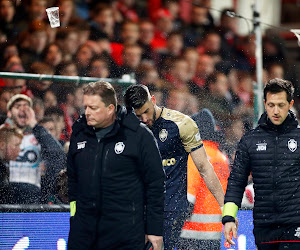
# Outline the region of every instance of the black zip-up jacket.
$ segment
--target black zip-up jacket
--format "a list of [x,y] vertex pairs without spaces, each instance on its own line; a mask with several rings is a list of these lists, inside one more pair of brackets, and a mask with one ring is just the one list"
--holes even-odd
[[158,235],[162,235],[165,187],[164,189],[165,175],[163,169],[161,157],[153,134],[131,111],[127,113],[126,109],[119,106],[115,123],[111,131],[98,142],[94,128],[87,125],[85,115],[81,116],[74,124],[70,144],[67,163],[68,169],[69,201],[76,201],[76,213],[74,218],[80,214],[89,214],[93,216],[96,223],[91,222],[89,226],[91,231],[103,231],[106,239],[116,241],[133,230],[133,234],[139,233]]
[[285,121],[279,126],[272,125],[265,112],[260,118],[258,127],[247,133],[243,136],[238,146],[234,163],[228,182],[225,198],[225,202],[233,202],[240,207],[243,194],[247,181],[248,176],[252,171],[255,195],[255,201],[253,214],[254,220],[254,226],[262,227],[272,225],[300,224],[300,129],[294,113],[290,112]]

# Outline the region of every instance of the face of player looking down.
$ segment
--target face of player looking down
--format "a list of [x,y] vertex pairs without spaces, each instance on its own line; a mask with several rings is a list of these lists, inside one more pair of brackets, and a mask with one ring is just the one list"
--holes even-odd
[[153,95],[141,108],[135,109],[135,112],[138,118],[145,124],[149,127],[151,127],[154,123],[156,119],[156,112],[155,105],[156,103],[155,98]]

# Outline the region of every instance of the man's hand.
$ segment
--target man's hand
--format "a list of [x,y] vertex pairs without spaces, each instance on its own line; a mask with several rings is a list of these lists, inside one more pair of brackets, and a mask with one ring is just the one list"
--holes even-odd
[[231,238],[231,231],[233,236],[236,240],[237,238],[237,231],[238,223],[237,218],[235,223],[233,222],[229,222],[225,223],[223,233],[224,233],[225,241],[226,241],[232,245],[235,245],[234,241]]
[[153,248],[151,249],[156,250],[161,250],[163,241],[163,237],[161,236],[152,235],[148,235],[145,237],[149,239],[148,240],[152,243]]
[[34,128],[37,123],[37,120],[36,119],[34,110],[30,107],[27,108],[29,109],[25,109],[25,113],[27,120],[27,122],[26,122],[28,126],[31,126],[29,127]]

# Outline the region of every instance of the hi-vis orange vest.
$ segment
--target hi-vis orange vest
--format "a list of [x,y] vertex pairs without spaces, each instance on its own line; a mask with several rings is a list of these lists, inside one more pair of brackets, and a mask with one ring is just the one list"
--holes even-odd
[[[187,176],[188,180],[188,186],[187,190],[188,194],[188,200],[194,204],[194,210],[191,217],[185,222],[181,233],[181,237],[186,238],[202,240],[217,240],[221,239],[222,228],[221,217],[221,211],[217,202],[206,186],[204,181],[200,175],[190,155],[188,161],[188,172]],[[217,143],[210,141],[203,141],[206,152],[207,152],[208,158],[213,167],[216,174],[220,181],[224,191],[225,192],[227,185],[227,180],[229,176],[229,165],[227,156],[218,149]]]

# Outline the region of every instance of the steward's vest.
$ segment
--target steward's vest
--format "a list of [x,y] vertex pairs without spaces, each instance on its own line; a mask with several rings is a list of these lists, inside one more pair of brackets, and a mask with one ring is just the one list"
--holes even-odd
[[[221,210],[217,202],[206,186],[204,181],[200,175],[190,155],[189,154],[188,163],[188,172],[187,177],[188,187],[187,189],[189,202],[194,203],[194,209],[192,215],[185,223],[181,233],[181,237],[185,238],[203,240],[220,240],[222,231],[221,214]],[[221,183],[224,193],[227,186],[227,180],[229,176],[229,165],[227,156],[218,149],[217,143],[210,141],[203,141],[206,152],[207,152],[208,158],[213,167],[215,172]]]

